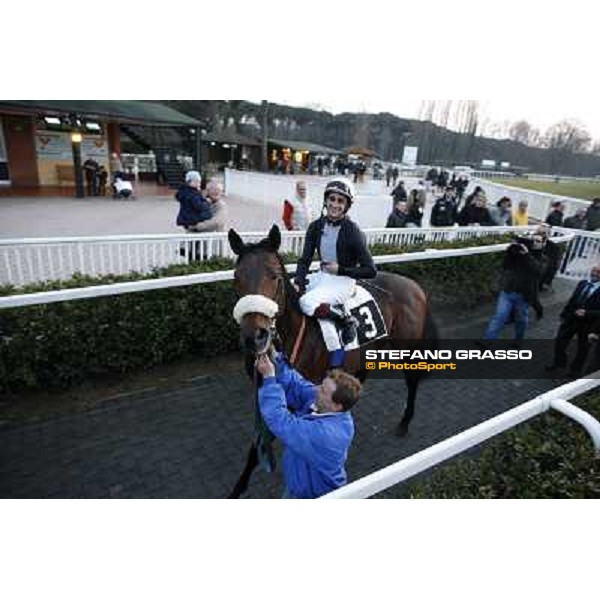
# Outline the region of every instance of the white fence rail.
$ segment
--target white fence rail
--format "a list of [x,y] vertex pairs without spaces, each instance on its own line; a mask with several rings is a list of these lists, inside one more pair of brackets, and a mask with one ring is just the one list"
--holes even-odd
[[[39,304],[46,304],[65,301],[146,291],[165,288],[185,286],[229,280],[233,279],[233,270],[222,271],[128,282],[27,294],[18,294],[0,297],[0,309]],[[433,249],[422,252],[408,253],[400,255],[378,256],[374,257],[375,264],[386,264],[439,259],[500,252],[506,250],[507,244],[496,244],[498,245],[442,250]],[[286,265],[288,272],[293,273],[296,265]],[[314,262],[310,269],[318,269],[320,263]]]
[[[588,277],[592,268],[596,265],[600,264],[600,232],[590,232],[576,231],[577,234],[573,241],[568,245],[563,257],[559,275],[565,278],[579,280]],[[573,230],[562,228],[554,228],[555,231],[559,231],[564,234],[573,233]]]
[[[13,239],[0,240],[0,284],[9,284],[19,286],[41,281],[70,279],[76,272],[86,275],[94,276],[127,274],[131,272],[150,273],[153,269],[231,255],[226,233],[192,234],[173,234],[92,237]],[[500,235],[510,232],[524,232],[531,228],[479,227],[475,228],[401,229],[373,229],[364,231],[369,245],[380,244],[406,245],[457,240],[466,240],[492,235]],[[300,254],[304,244],[305,232],[282,232],[281,252]],[[265,232],[251,232],[242,234],[247,241],[258,241],[266,236]]]
[[598,387],[600,383],[600,372],[596,372],[583,379],[559,387],[496,417],[482,423],[457,435],[383,469],[323,497],[320,499],[362,499],[371,497],[437,465],[495,436],[551,409],[557,410],[582,425],[589,434],[593,441],[597,457],[600,458],[600,423],[592,416],[567,401]]

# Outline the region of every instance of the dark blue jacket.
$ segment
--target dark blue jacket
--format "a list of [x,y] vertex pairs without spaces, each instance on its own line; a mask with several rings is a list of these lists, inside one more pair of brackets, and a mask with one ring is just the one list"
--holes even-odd
[[184,185],[180,187],[175,196],[176,200],[180,203],[180,208],[177,217],[176,224],[180,226],[190,226],[203,221],[210,219],[212,214],[209,202],[205,199],[199,191],[189,185]]
[[317,389],[315,385],[305,379],[287,363],[280,353],[275,361],[276,377],[264,378],[262,386],[259,391],[259,406],[265,422],[273,434],[281,440],[285,447],[283,457],[283,469],[286,485],[292,496],[300,499],[317,498],[345,485],[347,481],[345,466],[348,451],[354,435],[354,426],[351,414],[347,412],[324,414],[312,414],[312,407],[316,399]]
[[[376,277],[377,271],[372,257],[367,247],[365,235],[356,224],[347,217],[339,222],[340,230],[337,241],[336,249],[339,268],[338,275],[345,276],[355,279],[370,279]],[[302,257],[298,261],[296,273],[294,280],[298,285],[303,286],[315,253],[320,256],[320,246],[323,230],[327,221],[324,216],[308,225]]]

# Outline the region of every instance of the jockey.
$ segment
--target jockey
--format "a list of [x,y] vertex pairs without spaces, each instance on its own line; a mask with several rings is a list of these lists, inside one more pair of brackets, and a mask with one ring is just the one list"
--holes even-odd
[[[344,178],[335,178],[326,185],[324,196],[325,215],[310,224],[307,231],[303,254],[298,262],[294,283],[301,296],[299,302],[302,312],[308,316],[314,316],[320,319],[329,319],[342,324],[342,344],[346,345],[352,342],[356,336],[357,320],[343,311],[343,304],[354,294],[356,279],[370,279],[376,277],[377,271],[367,246],[365,236],[358,226],[346,215],[353,203],[354,191],[352,183]],[[339,367],[343,364],[344,352],[342,348],[330,354],[330,366],[334,368]],[[319,272],[307,276],[315,251],[316,251],[322,264]]]

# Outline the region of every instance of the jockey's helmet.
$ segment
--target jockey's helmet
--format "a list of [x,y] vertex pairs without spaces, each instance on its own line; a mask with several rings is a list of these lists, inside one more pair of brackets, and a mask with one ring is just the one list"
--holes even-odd
[[347,210],[349,210],[352,205],[355,194],[353,184],[348,180],[344,178],[336,178],[326,184],[324,195],[324,201],[326,201],[329,194],[334,193],[340,194],[346,198],[348,203]]

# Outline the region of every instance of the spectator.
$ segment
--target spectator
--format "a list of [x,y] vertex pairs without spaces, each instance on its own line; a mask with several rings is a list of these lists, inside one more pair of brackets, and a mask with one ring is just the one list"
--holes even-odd
[[392,184],[395,189],[396,185],[396,184],[399,177],[399,170],[397,166],[395,164],[392,170]]
[[98,191],[100,196],[106,196],[106,187],[108,179],[108,173],[104,165],[100,165],[98,173],[98,184],[99,188]]
[[525,200],[523,200],[518,203],[517,211],[513,215],[512,221],[514,226],[527,226],[529,223],[528,206],[528,202]]
[[559,201],[554,201],[551,206],[551,211],[548,215],[545,221],[548,225],[560,227],[563,222],[565,205]]
[[408,210],[406,202],[402,201],[398,201],[393,211],[389,216],[387,220],[386,228],[406,228],[409,220]]
[[545,263],[540,282],[540,290],[544,290],[552,285],[553,280],[560,266],[561,254],[561,249],[558,244],[550,240],[550,227],[545,223],[539,225],[536,230],[536,234],[542,237],[543,244],[542,248],[545,259]]
[[592,201],[591,205],[588,207],[586,215],[588,231],[595,231],[600,229],[600,197],[595,197]]
[[424,195],[426,198],[424,190],[417,189],[413,189],[409,195],[409,198],[407,204],[409,218],[407,225],[409,227],[421,227],[424,212],[425,202]]
[[432,209],[430,222],[432,227],[447,227],[452,226],[456,223],[457,211],[452,190],[447,189],[443,196],[437,198]]
[[586,209],[582,208],[578,208],[573,216],[569,217],[564,220],[563,225],[565,228],[569,228],[582,230],[586,230],[587,228]]
[[175,196],[176,200],[180,203],[180,206],[176,221],[176,225],[184,227],[188,231],[195,231],[191,227],[212,217],[211,209],[209,203],[202,195],[200,191],[201,185],[201,175],[196,171],[188,171],[185,177],[185,184],[180,187]]
[[404,181],[400,181],[398,185],[394,187],[393,191],[392,191],[391,195],[393,199],[392,206],[393,210],[397,202],[402,201],[406,202],[408,199],[408,194],[405,185]]
[[490,215],[495,225],[500,226],[511,226],[512,222],[511,199],[507,197],[503,197],[497,202],[495,207],[490,210]]
[[[343,311],[343,305],[355,291],[356,279],[371,279],[376,277],[377,271],[367,246],[365,236],[358,226],[346,216],[352,205],[355,194],[352,184],[344,179],[334,179],[326,185],[324,196],[326,215],[311,223],[307,231],[302,257],[298,262],[294,282],[301,295],[299,305],[304,314],[322,319],[328,319],[340,324],[342,328],[342,344],[347,345],[356,338],[356,319]],[[330,366],[334,368],[342,366],[345,354],[343,347],[338,347],[330,353]],[[321,271],[307,277],[315,252],[317,253],[321,262]]]
[[122,161],[117,152],[112,152],[110,160],[110,168],[111,176],[113,183],[117,177],[124,179],[124,173]]
[[486,205],[487,200],[484,193],[479,193],[471,203],[463,208],[459,214],[458,219],[459,225],[464,226],[494,226],[495,224]]
[[218,181],[210,180],[206,187],[206,199],[209,204],[212,216],[208,219],[197,223],[188,227],[187,230],[193,232],[222,232],[226,230],[227,216],[227,206],[222,197],[222,186]]
[[[538,297],[538,288],[543,266],[542,243],[541,235],[530,238],[519,238],[508,247],[504,257],[502,279],[502,290],[499,296],[496,311],[489,324],[483,339],[496,340],[512,313],[515,318],[515,340],[524,340],[528,323],[528,311],[529,305],[539,306]],[[537,316],[541,316],[540,311]]]
[[580,281],[560,316],[560,325],[555,340],[554,359],[552,364],[546,369],[550,372],[567,367],[567,349],[570,341],[576,334],[578,339],[576,356],[571,364],[569,376],[574,378],[579,377],[584,366],[588,352],[588,337],[593,328],[594,322],[600,315],[600,264],[592,268],[590,279]]
[[[565,219],[562,225],[566,228],[570,228],[585,231],[587,228],[586,209],[582,208],[579,208],[574,215]],[[581,236],[576,236],[574,240],[571,243],[568,253],[571,259],[578,258],[584,257],[586,244],[589,238],[585,238]]]
[[393,170],[391,165],[389,165],[386,170],[385,174],[386,180],[386,187],[389,187],[393,176]]
[[367,170],[367,166],[365,162],[361,160],[358,165],[359,184],[360,183],[364,183],[364,177]]
[[458,205],[461,203],[465,192],[469,184],[469,179],[464,175],[459,175],[458,179],[457,179],[455,187],[457,195]]
[[337,371],[329,375],[319,387],[305,379],[286,362],[282,355],[277,354],[274,365],[265,354],[259,357],[255,366],[263,379],[258,395],[260,411],[266,424],[271,431],[284,444],[283,469],[285,488],[283,499],[307,499],[318,498],[347,484],[345,464],[354,433],[354,423],[350,412],[360,398],[361,386],[359,381],[345,372]]
[[97,196],[98,192],[98,183],[99,165],[96,161],[91,158],[89,158],[83,163],[82,168],[83,168],[86,181],[87,195],[90,196]]
[[465,201],[465,208],[469,206],[474,200],[479,195],[484,192],[483,188],[480,186],[476,186],[473,192],[469,195],[467,197]]
[[305,181],[298,181],[295,186],[295,197],[290,200],[284,200],[283,222],[287,230],[305,231],[312,220],[307,193],[307,185]]

